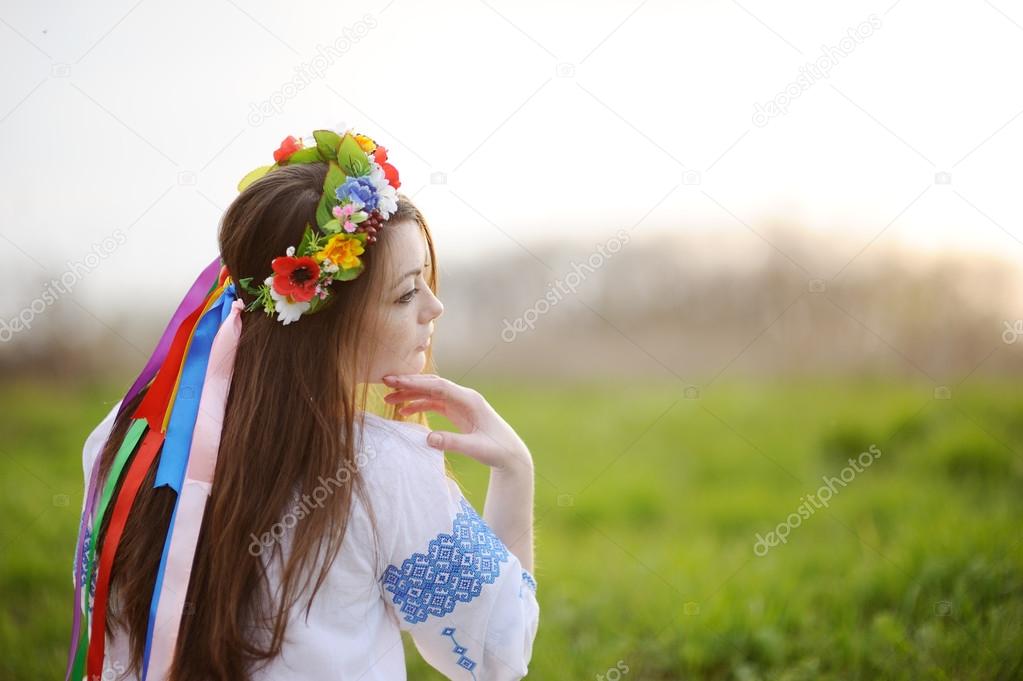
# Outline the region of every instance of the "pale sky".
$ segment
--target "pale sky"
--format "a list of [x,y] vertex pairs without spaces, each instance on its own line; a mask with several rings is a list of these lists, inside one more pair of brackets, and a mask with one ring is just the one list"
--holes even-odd
[[[282,137],[324,127],[353,127],[387,147],[404,185],[430,220],[441,256],[450,262],[537,244],[559,234],[594,245],[643,220],[636,231],[701,230],[760,248],[769,224],[786,219],[810,231],[822,258],[809,266],[814,276],[830,277],[866,246],[858,261],[867,262],[871,248],[897,243],[916,249],[978,252],[1023,262],[1023,202],[1019,201],[1023,139],[1023,6],[1018,2],[665,2],[414,2],[332,3],[220,0],[1,3],[0,8],[0,122],[3,282],[7,286],[37,275],[60,277],[68,259],[80,258],[119,229],[125,238],[76,284],[74,295],[92,308],[142,295],[174,301],[216,252],[216,223],[246,171],[269,162]],[[789,88],[788,109],[754,122],[754,112]],[[0,313],[10,317],[35,293],[5,296]],[[798,82],[811,63],[826,64],[830,74]],[[255,116],[259,103],[273,99],[278,110]]]

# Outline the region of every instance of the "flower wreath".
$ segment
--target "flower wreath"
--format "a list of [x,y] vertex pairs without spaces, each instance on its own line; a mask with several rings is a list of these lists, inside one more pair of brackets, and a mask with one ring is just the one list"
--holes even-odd
[[250,288],[251,277],[239,280],[239,285],[256,299],[245,309],[250,311],[262,308],[268,316],[277,313],[277,320],[286,325],[323,308],[330,295],[330,284],[336,281],[349,281],[358,277],[365,267],[359,257],[377,240],[376,232],[397,209],[398,170],[388,163],[386,149],[367,136],[349,131],[340,134],[329,130],[313,131],[310,147],[294,136],[288,136],[274,153],[275,164],[260,167],[247,174],[238,185],[239,192],[275,169],[291,164],[328,163],[328,169],[316,213],[317,231],[308,223],[298,246],[289,246],[285,255],[274,259],[271,264],[273,272],[257,289]]

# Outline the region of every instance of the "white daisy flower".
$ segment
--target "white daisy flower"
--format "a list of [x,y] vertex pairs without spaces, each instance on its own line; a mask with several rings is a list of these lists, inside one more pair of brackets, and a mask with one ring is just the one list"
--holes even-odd
[[384,220],[388,219],[397,209],[397,191],[387,180],[383,168],[378,164],[371,161],[371,172],[369,177],[374,186],[378,196],[377,209]]
[[311,306],[311,302],[295,302],[289,301],[288,297],[280,295],[273,287],[273,276],[265,278],[264,283],[269,286],[270,295],[275,304],[275,309],[278,314],[277,320],[285,325],[298,320]]

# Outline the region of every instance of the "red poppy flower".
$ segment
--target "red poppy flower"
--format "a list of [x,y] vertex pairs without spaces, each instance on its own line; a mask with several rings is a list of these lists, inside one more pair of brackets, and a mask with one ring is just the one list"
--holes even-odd
[[276,258],[272,262],[272,268],[274,273],[273,288],[278,294],[288,296],[295,302],[308,302],[314,297],[316,287],[320,274],[320,268],[314,259],[310,256],[296,257],[285,256]]
[[387,163],[387,152],[385,148],[378,145],[374,153],[374,159],[376,163],[380,165],[384,172],[388,183],[396,190],[400,187],[400,183],[397,170],[394,166]]
[[289,136],[284,140],[283,140],[278,150],[274,151],[274,158],[277,163],[280,163],[288,159],[290,156],[303,147],[301,140],[298,139],[293,136]]

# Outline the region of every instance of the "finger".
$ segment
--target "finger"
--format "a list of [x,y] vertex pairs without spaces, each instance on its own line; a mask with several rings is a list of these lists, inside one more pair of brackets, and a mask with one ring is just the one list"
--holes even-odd
[[385,385],[400,389],[422,391],[433,397],[452,397],[456,395],[458,390],[463,388],[439,376],[432,374],[404,374],[384,378]]
[[392,403],[406,401],[420,397],[424,397],[428,394],[421,391],[407,390],[399,390],[386,394],[383,398],[385,402]]
[[437,400],[418,400],[405,405],[398,409],[398,414],[407,415],[428,411],[434,411],[443,414],[445,413],[445,403]]
[[385,395],[385,401],[392,402],[418,398],[443,399],[449,399],[456,396],[450,395],[438,390],[432,390],[413,388],[407,388],[405,389],[400,389]]
[[421,391],[401,391],[387,395],[383,398],[386,404],[398,405],[415,400],[421,400],[425,399],[437,401],[446,401],[447,398]]
[[472,442],[469,435],[447,431],[432,431],[428,436],[427,441],[430,446],[441,451],[452,451],[462,453],[466,453],[473,451]]

